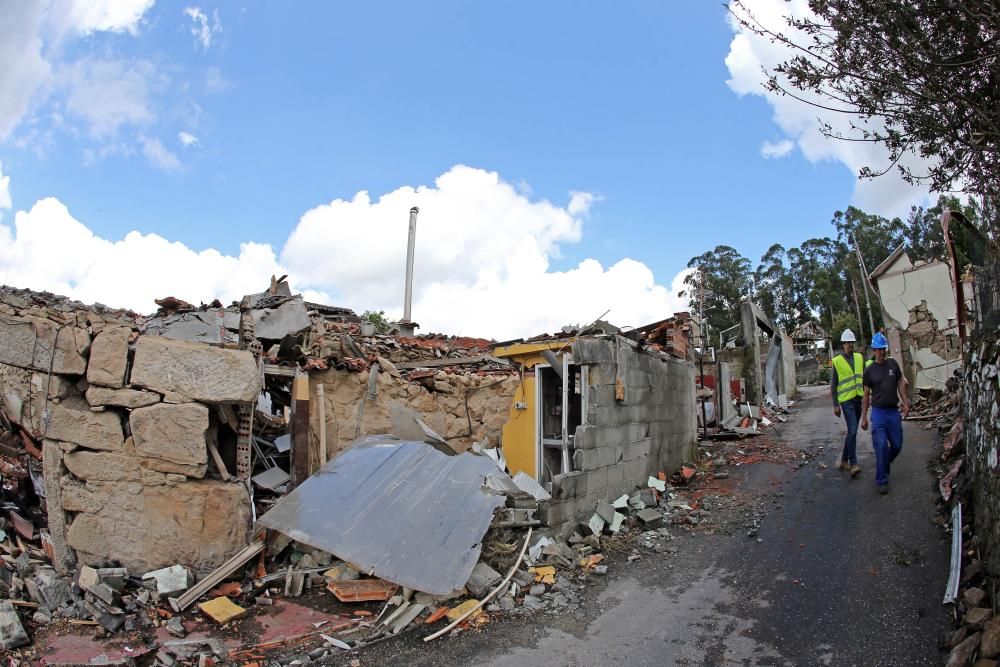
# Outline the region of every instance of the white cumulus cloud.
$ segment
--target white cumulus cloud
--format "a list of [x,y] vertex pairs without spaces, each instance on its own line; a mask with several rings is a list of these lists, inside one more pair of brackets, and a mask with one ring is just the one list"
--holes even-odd
[[182,145],[186,147],[195,146],[199,144],[198,138],[194,135],[186,131],[182,131],[178,133],[178,138]]
[[157,235],[133,231],[117,242],[101,238],[73,216],[65,205],[54,198],[45,198],[35,203],[30,210],[16,212],[13,228],[0,224],[0,283],[59,293],[90,303],[97,302],[147,313],[156,309],[153,299],[173,295],[196,303],[219,298],[227,303],[251,292],[259,291],[272,274],[282,274],[273,251],[267,244],[243,243],[237,256],[224,255],[213,249],[197,251]]
[[197,7],[188,7],[183,10],[184,14],[192,20],[191,33],[201,45],[206,52],[211,45],[212,37],[214,33],[220,32],[222,28],[217,11],[213,13],[211,25],[207,15],[203,10]]
[[339,199],[305,212],[283,248],[280,260],[301,282],[329,293],[340,303],[356,309],[386,310],[391,317],[401,317],[409,210],[413,205],[421,209],[417,221],[413,317],[425,331],[459,332],[505,338],[531,334],[593,319],[610,308],[610,321],[634,326],[663,318],[684,307],[675,290],[657,283],[649,267],[626,258],[606,268],[591,258],[566,271],[551,271],[550,259],[558,256],[561,245],[580,241],[587,212],[599,198],[590,193],[572,192],[566,206],[528,199],[517,186],[503,181],[497,173],[458,165],[436,179],[434,186],[402,187],[374,199],[365,191],[348,200]]
[[149,312],[155,309],[153,300],[170,294],[195,303],[220,298],[225,303],[263,288],[272,274],[289,274],[292,287],[316,301],[348,306],[357,310],[385,310],[392,319],[401,316],[409,209],[418,205],[413,316],[423,330],[505,339],[555,331],[565,324],[586,324],[610,309],[607,319],[622,326],[645,324],[687,307],[677,294],[683,287],[683,271],[666,284],[658,282],[649,266],[627,257],[606,266],[591,258],[558,272],[549,265],[562,246],[580,242],[588,213],[599,197],[586,193],[570,193],[564,205],[529,198],[494,172],[457,165],[437,178],[432,186],[400,187],[375,199],[363,191],[348,200],[338,199],[305,212],[286,241],[279,260],[271,245],[245,242],[237,255],[226,255],[212,249],[196,250],[154,234],[132,231],[119,240],[99,238],[60,201],[49,197],[15,214],[12,226],[0,223],[0,283],[65,294],[78,299]]
[[10,209],[12,206],[12,201],[9,186],[10,176],[4,176],[3,171],[3,165],[0,161],[0,209]]
[[[791,98],[767,91],[762,87],[767,78],[762,69],[770,71],[777,65],[794,55],[787,47],[755,34],[730,17],[730,24],[734,33],[725,62],[730,74],[727,84],[738,96],[757,95],[764,97],[772,108],[774,121],[785,134],[787,142],[794,142],[810,162],[830,160],[844,164],[856,175],[864,165],[882,170],[890,164],[888,153],[881,145],[861,142],[839,141],[822,136],[822,123],[828,123],[836,130],[850,135],[850,123],[853,117],[815,107]],[[865,210],[884,215],[905,215],[911,205],[924,202],[928,195],[927,188],[908,185],[895,170],[875,180],[857,180],[852,202]],[[807,44],[809,38],[789,28],[785,19],[789,16],[800,18],[811,15],[807,0],[744,0],[744,4],[761,25],[787,36],[802,44]],[[783,141],[776,144],[765,143],[761,152],[764,157],[780,157],[776,150],[788,145]],[[812,101],[821,101],[813,95],[796,91],[796,94]],[[905,164],[918,164],[914,157],[906,157]]]
[[144,60],[129,62],[122,60],[111,60],[84,58],[62,69],[61,74],[67,88],[66,109],[73,115],[85,121],[92,136],[99,140],[108,139],[117,133],[120,127],[127,125],[142,126],[150,124],[156,117],[151,102],[151,88],[158,76],[152,63]]
[[762,157],[769,159],[775,159],[787,156],[794,150],[795,143],[787,139],[776,142],[765,141],[762,145],[761,150]]
[[62,47],[85,36],[102,31],[136,34],[143,15],[153,5],[153,0],[40,0],[5,3],[0,16],[0,73],[0,141],[5,140],[31,111],[66,83],[58,80],[57,71],[62,63]]
[[103,1],[83,0],[73,0],[68,3],[52,3],[55,10],[67,4],[69,5],[65,14],[71,25],[85,35],[101,31],[137,33],[138,26],[145,12],[153,6],[155,0],[107,0]]
[[151,164],[163,170],[168,171],[179,169],[181,165],[179,158],[172,152],[164,146],[158,138],[140,135],[139,140],[144,154]]

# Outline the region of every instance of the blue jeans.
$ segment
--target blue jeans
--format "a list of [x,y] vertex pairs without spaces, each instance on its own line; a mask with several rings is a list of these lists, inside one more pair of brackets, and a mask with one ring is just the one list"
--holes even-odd
[[903,442],[902,420],[898,409],[873,406],[871,417],[872,440],[876,462],[876,484],[880,486],[887,484],[889,480],[891,462],[899,455]]
[[851,465],[857,465],[856,442],[861,406],[861,398],[855,398],[839,404],[848,429],[844,444],[842,456],[842,461],[847,462]]

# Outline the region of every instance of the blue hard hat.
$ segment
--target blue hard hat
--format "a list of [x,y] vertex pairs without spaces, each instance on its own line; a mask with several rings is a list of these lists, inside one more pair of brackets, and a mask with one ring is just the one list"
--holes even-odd
[[872,338],[871,347],[874,349],[887,349],[888,345],[886,337],[880,332],[876,332]]

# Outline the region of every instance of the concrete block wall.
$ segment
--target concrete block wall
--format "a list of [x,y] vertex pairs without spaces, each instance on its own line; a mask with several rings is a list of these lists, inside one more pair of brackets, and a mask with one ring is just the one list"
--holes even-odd
[[[697,424],[694,370],[691,362],[635,350],[627,339],[592,338],[577,340],[572,349],[574,362],[588,366],[587,406],[586,423],[575,430],[574,472],[556,476],[553,485],[553,500],[542,504],[541,517],[548,526],[560,526],[589,518],[600,500],[611,500],[644,486],[649,476],[662,471],[669,474],[677,470],[690,455],[697,441]],[[624,400],[617,400],[615,394],[616,380],[620,378],[624,387]]]
[[962,407],[965,445],[968,469],[972,482],[972,487],[976,533],[981,542],[981,555],[988,571],[994,576],[1000,576],[1000,465],[997,460],[1000,456],[1000,331],[971,344],[966,358]]

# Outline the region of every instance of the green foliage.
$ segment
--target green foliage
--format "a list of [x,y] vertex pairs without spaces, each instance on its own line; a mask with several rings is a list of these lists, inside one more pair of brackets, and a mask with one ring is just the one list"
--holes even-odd
[[838,354],[841,349],[840,337],[845,329],[850,329],[855,335],[857,339],[856,350],[860,351],[866,347],[868,342],[865,338],[868,326],[866,321],[863,330],[854,313],[843,312],[834,316],[833,331],[829,332],[833,340],[833,344],[834,352]]
[[710,328],[716,332],[726,329],[740,322],[739,304],[742,298],[749,294],[752,282],[750,261],[733,248],[725,245],[718,245],[715,249],[693,258],[688,262],[687,267],[699,269],[686,277],[685,282],[690,288],[684,293],[689,299],[691,313],[698,313],[702,295],[704,298],[703,309],[704,317]]
[[375,325],[376,334],[385,334],[391,329],[391,325],[386,318],[384,310],[376,312],[372,311],[366,311],[361,315],[361,319]]
[[948,254],[945,244],[941,224],[941,215],[946,210],[960,211],[974,227],[979,227],[979,207],[969,202],[964,203],[955,196],[940,195],[935,205],[926,208],[913,206],[908,217],[905,238],[908,252],[913,260],[921,259],[926,260],[934,259],[947,260]]
[[989,223],[995,238],[1000,232],[996,214],[1000,191],[996,175],[1000,167],[1000,50],[996,47],[1000,29],[1000,4],[993,0],[808,0],[809,13],[800,19],[789,18],[785,28],[760,21],[744,0],[732,0],[728,5],[735,20],[745,28],[786,48],[790,58],[770,69],[766,88],[777,95],[788,95],[804,103],[835,112],[849,122],[826,123],[820,130],[827,136],[842,140],[875,143],[888,151],[888,161],[864,166],[859,175],[872,178],[897,170],[907,181],[927,183],[932,191],[947,192],[959,187],[982,198],[989,213],[978,220]]
[[[980,219],[978,207],[973,203],[963,203],[955,197],[942,197],[929,209],[914,207],[906,221],[869,214],[855,207],[833,213],[831,224],[837,236],[808,239],[797,247],[786,248],[778,242],[770,246],[754,270],[749,260],[732,247],[721,245],[690,260],[687,267],[699,269],[685,279],[691,312],[698,313],[699,295],[704,287],[704,314],[709,325],[716,333],[740,322],[739,301],[748,294],[778,326],[788,333],[809,319],[817,319],[837,339],[844,328],[851,328],[861,341],[871,335],[866,296],[867,283],[865,273],[870,273],[898,247],[904,244],[913,260],[947,257],[940,221],[942,210],[960,210],[974,224]],[[877,294],[868,293],[875,329],[884,326]],[[855,246],[855,241],[864,263],[863,271]]]

